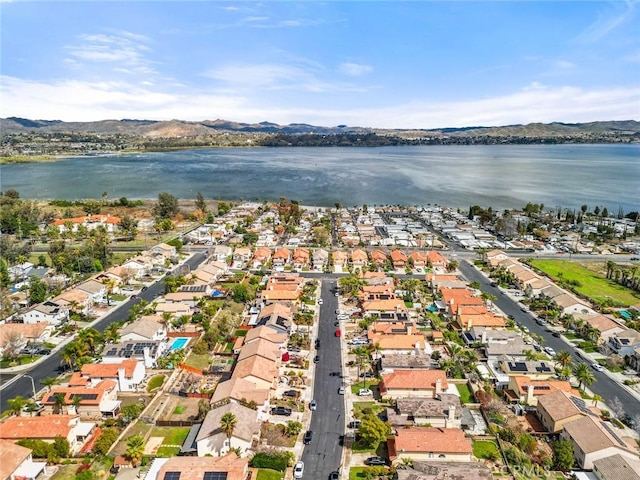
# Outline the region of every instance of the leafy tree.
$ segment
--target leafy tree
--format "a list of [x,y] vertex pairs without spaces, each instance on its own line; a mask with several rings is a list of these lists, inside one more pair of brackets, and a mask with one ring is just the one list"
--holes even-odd
[[113,444],[118,437],[119,433],[118,429],[114,428],[105,428],[102,432],[94,444],[93,451],[98,455],[106,455]]
[[302,430],[303,426],[301,422],[295,421],[287,421],[285,427],[285,434],[289,437],[297,437],[300,433]]
[[134,236],[137,232],[138,222],[139,221],[128,215],[124,215],[121,219],[120,223],[119,223],[118,227],[120,231],[128,235]]
[[69,441],[65,438],[61,436],[56,436],[53,443],[53,449],[58,457],[65,458],[70,457],[70,446]]
[[170,219],[176,215],[179,211],[178,199],[174,196],[168,193],[164,192],[158,195],[158,201],[153,207],[152,211],[155,217],[161,219]]
[[200,399],[198,403],[198,413],[196,419],[196,420],[200,421],[204,420],[207,414],[211,409],[211,405],[209,401],[205,399]]
[[39,303],[44,302],[47,296],[47,287],[45,283],[36,276],[32,276],[29,281],[29,298],[31,303]]
[[55,413],[60,414],[64,413],[63,412],[63,407],[66,405],[66,401],[65,394],[61,392],[60,392],[53,395],[54,405],[54,409]]
[[568,350],[564,350],[557,352],[554,356],[554,361],[556,361],[563,368],[568,367],[571,363],[573,359],[571,354]]
[[553,453],[553,464],[555,468],[564,471],[569,470],[573,467],[574,461],[574,457],[573,446],[570,440],[563,438],[561,438],[555,442],[552,447]]
[[130,421],[134,419],[138,418],[144,409],[144,405],[141,403],[137,403],[136,404],[132,404],[124,406],[120,410],[120,415],[122,418],[126,418]]
[[369,414],[362,417],[359,432],[360,437],[365,444],[370,447],[374,447],[386,439],[390,431],[389,426],[379,419],[376,415]]
[[127,439],[126,453],[126,457],[132,462],[135,466],[142,457],[144,453],[145,444],[144,439],[141,435],[133,435]]
[[251,298],[247,286],[243,284],[237,284],[232,287],[232,297],[235,302],[239,303],[243,303],[248,302]]
[[228,438],[229,448],[231,448],[231,443],[230,441],[237,424],[237,418],[233,413],[229,412],[223,415],[220,420],[220,427],[227,437]]
[[207,212],[207,205],[205,200],[204,197],[201,192],[197,192],[195,203],[195,207],[200,211],[202,216],[205,216]]
[[22,409],[28,402],[28,400],[21,396],[16,396],[15,398],[9,399],[7,403],[8,403],[10,410],[12,414],[19,415]]

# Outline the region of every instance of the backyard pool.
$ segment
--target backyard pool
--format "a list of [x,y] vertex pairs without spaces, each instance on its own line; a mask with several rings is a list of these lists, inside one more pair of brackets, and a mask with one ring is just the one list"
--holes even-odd
[[183,348],[189,341],[191,339],[187,337],[176,337],[170,347],[171,352],[172,351]]

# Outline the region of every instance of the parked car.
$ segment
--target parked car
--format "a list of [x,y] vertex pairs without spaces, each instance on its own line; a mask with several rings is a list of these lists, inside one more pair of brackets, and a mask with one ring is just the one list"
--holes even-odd
[[299,395],[299,391],[297,390],[288,390],[283,393],[283,396],[292,397],[296,397]]
[[271,409],[271,414],[274,415],[279,415],[290,416],[292,412],[291,408],[284,407],[280,406]]
[[314,363],[319,363],[320,359],[319,355],[316,355],[314,358]]
[[320,339],[316,339],[315,342],[315,348],[318,349],[320,348],[321,344]]
[[330,473],[328,478],[330,479],[328,480],[339,480],[339,472],[335,471],[334,471]]
[[361,378],[375,378],[375,374],[372,372],[363,372],[358,376]]
[[369,457],[364,461],[365,465],[372,466],[376,466],[385,465],[387,464],[387,460],[385,458],[377,456],[372,456],[374,457]]
[[552,334],[552,336],[556,337],[560,337],[561,335],[561,333],[557,331],[554,331]]
[[345,393],[345,388],[344,386],[340,386],[338,390],[338,394],[340,395],[344,395]]
[[556,353],[554,349],[550,347],[544,347],[544,351],[549,355],[551,356],[555,356]]
[[319,299],[318,302],[319,305],[322,305],[323,303],[323,299]]
[[373,394],[372,390],[365,388],[361,388],[358,392],[358,396],[372,396]]
[[632,417],[628,414],[626,414],[622,416],[621,421],[627,426],[634,429],[636,428],[638,424],[635,418]]
[[299,461],[295,464],[293,472],[294,479],[302,479],[304,474],[304,463],[301,461]]
[[305,432],[303,439],[303,443],[306,445],[310,444],[312,440],[313,436],[313,431],[309,430]]
[[595,362],[591,364],[591,367],[595,370],[600,372],[605,371],[605,367],[604,367],[598,363],[595,363]]
[[312,400],[310,403],[310,410],[312,411],[316,411],[317,409],[317,404],[316,400]]
[[349,421],[348,428],[352,428],[355,429],[360,428],[361,422],[360,420],[354,420],[350,422]]

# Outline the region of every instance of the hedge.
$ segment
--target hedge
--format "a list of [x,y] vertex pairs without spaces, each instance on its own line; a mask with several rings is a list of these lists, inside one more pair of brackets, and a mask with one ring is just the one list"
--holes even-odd
[[256,453],[250,461],[250,466],[256,468],[266,468],[282,472],[286,471],[291,454],[287,452],[281,453]]

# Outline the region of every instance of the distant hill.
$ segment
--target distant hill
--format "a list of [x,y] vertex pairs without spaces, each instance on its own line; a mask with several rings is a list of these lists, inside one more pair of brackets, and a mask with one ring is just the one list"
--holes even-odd
[[153,138],[196,137],[224,133],[278,134],[285,135],[310,134],[330,135],[339,134],[362,134],[373,133],[380,135],[404,138],[445,137],[528,137],[542,138],[575,137],[594,135],[640,135],[640,122],[634,120],[620,121],[604,121],[585,123],[536,123],[495,127],[475,127],[424,129],[384,129],[357,127],[342,125],[331,127],[317,126],[301,123],[281,125],[266,121],[253,124],[218,119],[193,122],[179,120],[161,121],[127,119],[90,122],[65,122],[58,120],[33,120],[15,117],[0,119],[0,135],[28,133],[57,133],[102,134],[110,135],[119,134]]

